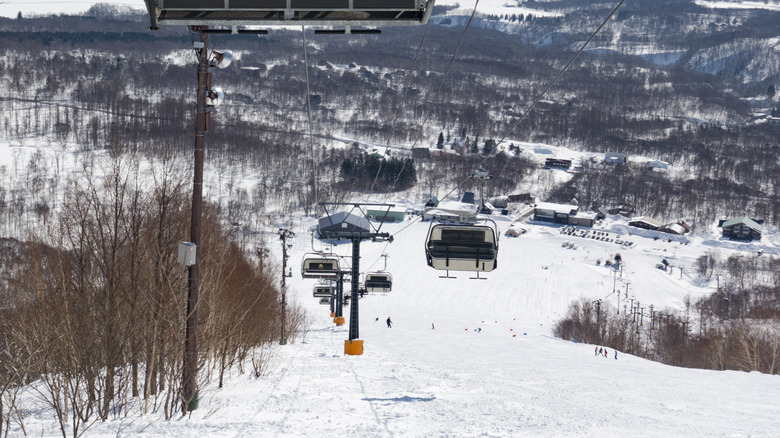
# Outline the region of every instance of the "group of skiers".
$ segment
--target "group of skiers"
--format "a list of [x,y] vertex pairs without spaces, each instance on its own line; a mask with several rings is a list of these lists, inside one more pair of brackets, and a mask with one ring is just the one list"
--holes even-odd
[[[599,356],[603,355],[604,357],[608,357],[608,353],[606,348],[599,347],[595,347],[594,351],[594,355],[598,355]],[[614,350],[614,359],[617,360],[617,352],[618,351]]]

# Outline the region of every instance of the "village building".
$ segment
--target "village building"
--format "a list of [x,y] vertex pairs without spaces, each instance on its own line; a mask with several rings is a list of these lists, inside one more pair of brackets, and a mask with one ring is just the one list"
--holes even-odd
[[653,171],[663,171],[661,172],[668,170],[668,163],[662,162],[664,161],[655,160],[651,160],[646,163],[646,169]]
[[572,164],[572,160],[555,158],[546,158],[544,167],[546,168],[569,169]]
[[518,203],[525,203],[527,204],[533,202],[534,198],[533,197],[530,193],[525,193],[521,194],[509,195],[508,200],[509,202]]
[[664,227],[659,228],[659,231],[669,234],[682,235],[686,233],[687,231],[685,227],[678,223],[669,224],[662,226]]
[[535,205],[533,212],[533,220],[547,222],[569,225],[575,225],[588,227],[592,227],[597,217],[596,212],[580,212],[578,205],[564,204],[560,204],[543,202]]
[[370,220],[377,222],[402,222],[406,219],[407,211],[405,208],[392,207],[388,209],[384,208],[370,208],[366,210],[366,214]]
[[645,229],[650,230],[659,230],[664,224],[654,219],[646,217],[638,217],[631,220],[628,225],[633,227]]
[[722,237],[731,239],[732,240],[744,240],[748,241],[755,240],[760,240],[765,227],[757,221],[744,216],[734,219],[721,221],[718,226],[722,228]]
[[622,153],[612,152],[606,152],[604,156],[604,163],[617,165],[618,164],[627,164],[627,155]]
[[577,214],[578,206],[574,205],[542,202],[535,205],[533,216],[533,220],[563,224],[568,224],[570,216]]

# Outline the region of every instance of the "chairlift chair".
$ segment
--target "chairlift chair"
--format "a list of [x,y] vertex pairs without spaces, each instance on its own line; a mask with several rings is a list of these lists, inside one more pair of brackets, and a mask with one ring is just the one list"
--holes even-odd
[[331,285],[315,285],[313,291],[313,297],[331,297],[334,291],[334,287]]
[[364,287],[367,292],[390,292],[392,288],[392,274],[385,272],[369,272],[365,274]]
[[426,246],[426,257],[428,265],[438,270],[489,272],[497,268],[497,257],[498,247],[495,229],[487,225],[465,224],[438,224],[431,227],[428,236]]
[[156,29],[162,24],[209,26],[265,25],[272,26],[278,25],[341,26],[361,25],[366,26],[410,25],[427,24],[432,12],[435,0],[243,0],[145,0],[150,20],[150,29]]
[[303,278],[325,278],[336,279],[340,271],[338,258],[334,256],[329,256],[318,254],[313,255],[305,255],[302,264],[301,273]]

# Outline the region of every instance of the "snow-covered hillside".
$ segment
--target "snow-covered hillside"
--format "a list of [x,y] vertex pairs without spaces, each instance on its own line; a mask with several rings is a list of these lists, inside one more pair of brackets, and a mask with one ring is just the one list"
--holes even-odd
[[[725,255],[733,251],[754,252],[759,245],[730,245],[713,238],[693,237],[670,242],[636,235],[623,222],[610,219],[595,228],[623,241],[634,242],[630,246],[563,235],[559,226],[522,223],[527,232],[518,238],[500,237],[499,268],[477,280],[469,273],[454,273],[457,279],[438,278],[441,273],[426,266],[423,248],[429,224],[416,219],[381,227],[395,237],[392,243],[362,243],[361,272],[384,269],[383,253],[387,253],[387,270],[393,274],[393,292],[368,295],[359,301],[360,339],[364,341],[364,355],[344,356],[344,341],[348,339],[349,307],[345,308],[346,325],[335,326],[327,308],[311,295],[317,280],[302,279],[297,268],[304,254],[312,250],[310,228],[316,221],[300,218],[290,227],[297,233],[290,253],[294,276],[288,279],[288,299],[305,307],[310,315],[309,331],[299,343],[274,347],[272,364],[260,380],[235,371],[222,390],[211,383],[202,388],[200,408],[189,417],[165,422],[156,415],[137,416],[137,400],[128,400],[130,416],[93,425],[86,436],[194,437],[317,437],[343,435],[367,437],[412,436],[579,437],[658,436],[772,436],[780,427],[780,377],[756,373],[708,371],[670,367],[640,359],[624,352],[609,351],[607,357],[594,355],[595,346],[558,340],[551,328],[573,299],[602,299],[612,307],[625,304],[626,283],[629,297],[649,306],[681,308],[685,297],[697,298],[713,291],[715,285],[697,278],[692,263],[706,248],[718,248]],[[44,436],[58,435],[56,423],[40,401],[27,400],[32,418],[26,420],[28,433]],[[611,256],[620,251],[626,263],[621,275],[594,262]],[[664,257],[677,267],[672,276],[653,267]],[[342,243],[331,249],[342,257],[351,255],[351,245]],[[778,245],[769,239],[759,248],[777,255]],[[509,217],[494,216],[504,232],[512,223]],[[279,261],[282,245],[272,245]],[[389,329],[384,322],[389,316],[395,324]],[[315,240],[314,250],[328,249]],[[562,245],[566,240],[575,244],[575,250]]]

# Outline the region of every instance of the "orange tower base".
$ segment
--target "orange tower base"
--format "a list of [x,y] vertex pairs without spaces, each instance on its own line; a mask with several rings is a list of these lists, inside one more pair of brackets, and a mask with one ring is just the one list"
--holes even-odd
[[348,355],[363,355],[363,340],[345,340],[345,346],[344,353]]
[[334,322],[335,322],[337,326],[341,326],[341,325],[345,324],[345,319],[342,315],[342,317],[338,317],[334,318]]

